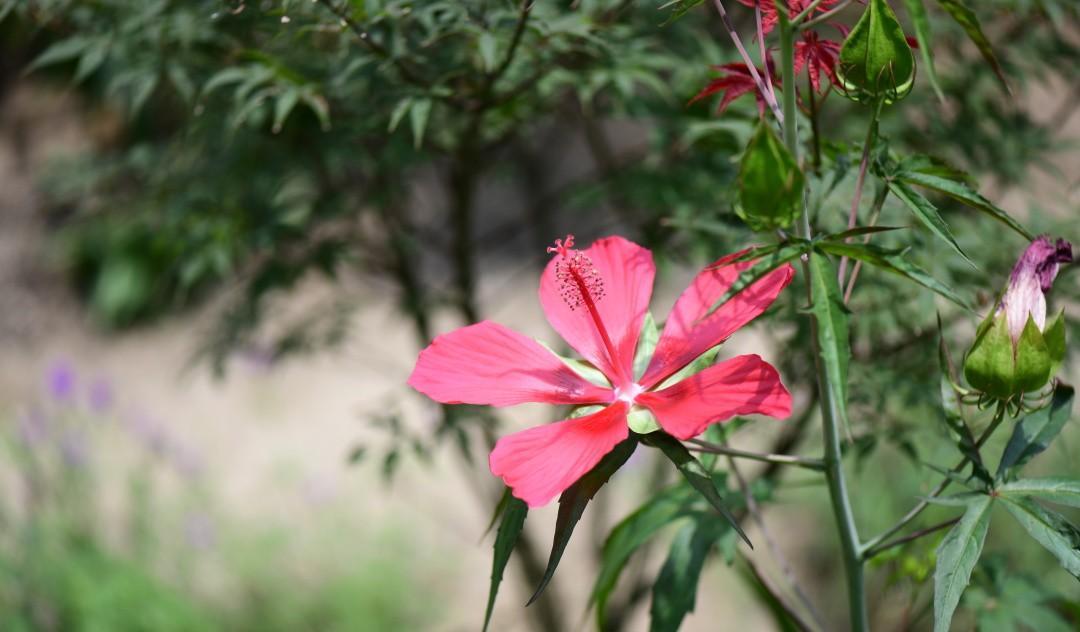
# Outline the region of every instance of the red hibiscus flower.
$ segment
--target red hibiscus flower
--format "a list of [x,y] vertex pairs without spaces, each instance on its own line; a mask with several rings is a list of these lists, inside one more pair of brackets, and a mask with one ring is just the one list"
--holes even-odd
[[[773,0],[738,0],[743,5],[753,8],[760,1],[762,16],[762,31],[767,34],[772,31],[778,23],[777,9]],[[789,0],[789,17],[794,17],[810,6],[813,0]],[[815,10],[815,14],[827,12],[840,0],[824,0]]]
[[544,506],[595,466],[604,455],[629,436],[628,413],[642,409],[650,411],[664,431],[682,440],[701,434],[710,424],[744,414],[762,414],[780,418],[790,415],[791,399],[775,368],[756,355],[737,356],[669,385],[669,378],[764,311],[794,276],[790,265],[777,269],[735,295],[710,315],[708,311],[752,261],[736,261],[738,254],[725,257],[703,270],[676,301],[647,367],[635,373],[633,361],[650,300],[655,269],[650,251],[620,237],[603,238],[584,250],[575,250],[572,235],[548,250],[555,255],[542,274],[538,298],[549,322],[565,340],[607,379],[591,382],[536,341],[488,320],[438,337],[420,354],[408,384],[438,402],[505,406],[529,402],[605,406],[598,412],[524,430],[499,439],[489,457],[490,470],[531,507]]
[[[766,105],[764,97],[758,89],[747,64],[737,62],[711,67],[722,74],[707,85],[686,104],[690,105],[697,101],[717,93],[723,93],[723,97],[717,109],[717,113],[723,113],[731,102],[747,93],[754,93],[760,116],[763,115]],[[773,85],[779,86],[779,80],[775,75],[773,65],[769,63],[769,70]],[[763,76],[764,72],[759,68],[759,75]]]
[[815,31],[804,31],[800,40],[795,43],[794,54],[794,74],[798,74],[805,65],[814,90],[821,93],[820,75],[823,71],[832,82],[836,84],[835,67],[841,46],[839,42],[823,39]]

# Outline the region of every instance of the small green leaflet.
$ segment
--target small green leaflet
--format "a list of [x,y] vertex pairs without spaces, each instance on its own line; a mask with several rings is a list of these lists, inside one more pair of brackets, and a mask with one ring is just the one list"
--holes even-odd
[[1075,392],[1073,387],[1060,383],[1055,389],[1050,405],[1028,414],[1015,425],[1013,433],[1002,455],[997,474],[998,479],[1004,478],[1009,471],[1021,467],[1036,455],[1046,450],[1052,440],[1058,436],[1064,426],[1070,420]]
[[1031,499],[1014,496],[1003,496],[1002,499],[1006,508],[1035,540],[1057,557],[1063,568],[1076,578],[1080,580],[1080,531],[1061,515],[1046,509]]
[[685,616],[694,610],[699,579],[707,556],[719,539],[731,530],[731,525],[706,515],[686,525],[679,531],[671,545],[668,555],[653,586],[652,593],[650,632],[677,632]]
[[559,507],[552,547],[547,567],[541,582],[527,604],[531,604],[541,595],[553,576],[572,534],[588,503],[609,479],[629,458],[636,448],[637,442],[636,437],[631,437],[616,445],[596,466],[563,492],[559,499]]
[[976,267],[974,263],[959,246],[949,228],[937,209],[929,200],[902,182],[895,180],[888,180],[888,190],[901,201],[915,216],[926,227],[943,241],[955,252],[961,256],[971,267]]
[[1059,504],[1080,508],[1080,480],[1076,479],[1056,478],[1039,478],[1035,479],[1022,479],[1007,483],[997,488],[997,493],[1002,496],[1035,497]]
[[936,553],[937,560],[934,577],[934,632],[948,632],[954,612],[966,587],[969,583],[972,571],[981,554],[984,541],[988,530],[992,497],[985,495],[980,495],[967,503],[967,509],[961,519],[948,533],[938,546]]
[[523,500],[504,495],[505,503],[502,513],[502,517],[494,545],[494,551],[488,601],[486,606],[483,630],[487,630],[489,625],[502,577],[510,556],[521,532],[529,509]]
[[1032,234],[1003,209],[995,205],[976,191],[966,179],[966,174],[954,170],[949,171],[931,168],[927,170],[914,170],[902,169],[893,176],[896,181],[929,189],[950,197],[970,207],[980,211],[1009,227],[1029,241],[1035,239]]

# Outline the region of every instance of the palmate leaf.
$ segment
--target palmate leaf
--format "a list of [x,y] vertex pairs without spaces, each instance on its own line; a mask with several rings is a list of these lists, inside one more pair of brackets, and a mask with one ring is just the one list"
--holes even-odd
[[498,591],[506,565],[523,528],[528,511],[528,507],[524,501],[510,496],[507,488],[507,492],[500,503],[502,514],[500,525],[495,539],[491,578],[489,593],[484,620],[483,631],[487,630],[489,625]]
[[1080,531],[1062,516],[1043,507],[1031,499],[1012,495],[1001,496],[1005,507],[1037,542],[1057,557],[1064,569],[1080,580]]
[[937,0],[938,4],[961,26],[970,39],[974,43],[985,60],[991,67],[1006,92],[1012,93],[1001,66],[988,39],[983,32],[977,16],[962,0]]
[[972,311],[970,305],[951,288],[933,277],[916,265],[904,258],[902,250],[887,249],[871,244],[859,244],[828,241],[816,242],[817,249],[835,255],[856,259],[904,277],[944,297],[968,311]]
[[849,428],[846,409],[847,399],[848,367],[851,353],[848,335],[848,311],[843,302],[835,268],[827,255],[817,252],[810,252],[810,282],[814,299],[811,309],[814,316],[822,369],[830,376],[827,384],[836,391],[822,394],[843,428]]
[[716,482],[700,462],[687,450],[685,446],[673,437],[663,432],[656,432],[641,436],[642,443],[659,448],[663,453],[676,467],[693,488],[699,492],[709,503],[718,512],[731,524],[746,544],[752,548],[752,544],[725,503],[716,486]]
[[965,173],[956,170],[931,167],[917,170],[902,169],[892,176],[897,181],[929,189],[950,197],[970,207],[980,211],[1009,227],[1029,241],[1035,238],[1032,234],[1003,209],[995,205],[976,191],[968,181]]
[[692,488],[683,483],[667,488],[651,498],[629,516],[613,528],[603,545],[600,568],[592,593],[591,599],[596,607],[598,629],[606,629],[606,605],[623,569],[633,553],[659,531],[669,524],[701,512],[700,497]]
[[553,576],[572,534],[588,503],[615,472],[629,459],[637,445],[637,439],[633,436],[620,443],[599,462],[596,466],[563,492],[559,499],[559,507],[552,547],[547,567],[540,583],[527,605],[532,603],[541,595]]
[[1052,440],[1058,436],[1064,426],[1070,420],[1075,391],[1073,387],[1060,383],[1055,389],[1053,396],[1049,405],[1027,415],[1016,424],[1012,435],[1003,452],[997,472],[997,477],[1001,479],[1006,477],[1010,471],[1018,469],[1035,456],[1046,450]]
[[703,516],[681,528],[672,543],[667,557],[652,588],[650,632],[676,632],[687,614],[694,610],[698,585],[706,557],[720,538],[731,531],[731,526],[710,516]]
[[969,583],[972,571],[981,554],[988,528],[992,498],[986,494],[968,498],[966,511],[959,522],[952,528],[938,546],[936,553],[937,560],[934,577],[934,632],[948,632],[956,608],[963,592]]
[[967,262],[975,268],[974,263],[959,246],[946,223],[933,203],[904,183],[896,180],[888,180],[889,191],[903,203],[915,216],[922,224],[943,241]]

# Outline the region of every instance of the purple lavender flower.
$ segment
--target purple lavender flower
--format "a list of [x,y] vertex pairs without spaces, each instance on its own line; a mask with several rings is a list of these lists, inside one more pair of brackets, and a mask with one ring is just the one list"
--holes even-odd
[[1011,274],[1009,284],[998,308],[998,313],[1005,311],[1009,333],[1014,342],[1019,339],[1030,315],[1040,331],[1045,330],[1046,318],[1046,306],[1045,293],[1049,291],[1061,265],[1073,262],[1071,243],[1063,239],[1052,240],[1044,235],[1035,239],[1016,263]]
[[75,372],[68,362],[62,360],[53,364],[50,368],[47,375],[47,386],[49,395],[56,401],[65,403],[70,401],[73,395],[76,385],[77,378]]
[[107,380],[99,378],[92,383],[89,388],[88,396],[90,408],[95,414],[104,414],[111,408],[113,401],[113,393],[111,385]]

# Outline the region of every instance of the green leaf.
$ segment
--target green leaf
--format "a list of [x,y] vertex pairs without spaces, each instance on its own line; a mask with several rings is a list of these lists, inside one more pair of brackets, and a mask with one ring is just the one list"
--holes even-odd
[[673,437],[663,432],[655,432],[641,437],[642,441],[648,445],[659,448],[663,453],[676,467],[693,488],[697,490],[736,530],[749,547],[753,548],[752,544],[737,522],[734,516],[726,506],[713,478],[700,462],[687,450],[685,446]]
[[572,534],[588,503],[608,480],[630,457],[637,445],[637,438],[631,437],[616,445],[598,464],[562,493],[559,499],[559,507],[552,547],[547,567],[540,583],[527,605],[532,603],[541,595],[553,576]]
[[491,579],[488,600],[485,612],[483,630],[486,631],[489,625],[501,581],[510,556],[523,528],[528,512],[528,508],[525,502],[520,499],[506,496],[508,499],[502,513],[502,517],[494,545],[494,550]]
[[846,243],[829,241],[817,242],[817,248],[834,255],[855,259],[904,277],[934,292],[967,310],[971,310],[970,305],[951,288],[933,277],[913,263],[903,257],[903,251],[888,249],[871,244]]
[[844,428],[848,428],[846,407],[847,399],[848,367],[851,354],[848,333],[848,310],[844,305],[838,283],[836,268],[825,254],[810,252],[810,283],[814,299],[811,308],[814,318],[822,368],[830,378],[827,383],[837,391],[823,394]]
[[840,89],[851,99],[863,103],[883,102],[888,104],[904,98],[913,87],[915,72],[915,60],[898,20],[885,0],[869,0],[867,8],[845,40],[839,54],[836,71]]
[[1080,580],[1080,531],[1061,515],[1046,509],[1033,500],[1005,495],[1002,499],[1006,508],[1035,540],[1057,557],[1064,569]]
[[988,39],[983,32],[976,14],[961,0],[937,0],[939,5],[960,25],[971,40],[976,46],[986,62],[990,65],[1005,91],[1011,93],[1009,86],[1001,66]]
[[941,542],[936,551],[937,560],[934,578],[934,632],[948,632],[954,612],[966,587],[969,583],[972,571],[981,553],[988,529],[992,498],[984,494],[967,502],[967,509],[961,519],[948,533]]
[[912,21],[919,46],[919,50],[923,60],[923,64],[932,87],[940,101],[944,102],[945,98],[939,83],[933,60],[931,45],[929,20],[923,0],[904,0],[909,15]]
[[299,90],[290,88],[278,97],[275,103],[274,118],[272,126],[272,130],[275,134],[280,132],[285,121],[298,102],[300,97]]
[[895,195],[916,217],[924,225],[947,244],[969,264],[976,268],[974,263],[959,246],[946,223],[934,205],[923,196],[905,184],[896,180],[888,180],[889,191]]
[[1012,435],[1002,455],[997,474],[1000,479],[1009,470],[1021,467],[1038,454],[1046,450],[1070,419],[1075,392],[1074,388],[1065,384],[1058,384],[1049,405],[1038,410],[1028,414],[1015,425]]
[[803,212],[803,193],[805,177],[791,153],[775,134],[770,123],[762,119],[748,144],[740,162],[739,180],[739,203],[736,207],[736,212],[753,231],[768,232],[789,227]]
[[1059,504],[1075,507],[1080,507],[1080,479],[1052,478],[1040,478],[1036,479],[1021,479],[1004,484],[997,488],[997,493],[1003,497],[1014,496],[1026,497],[1031,496]]
[[411,128],[414,142],[414,147],[419,149],[422,145],[424,135],[429,118],[432,106],[432,101],[429,97],[414,101],[409,111]]
[[497,62],[497,39],[492,33],[484,31],[477,37],[477,46],[484,72],[490,72],[495,69]]
[[633,373],[636,379],[640,379],[643,375],[649,364],[659,338],[660,333],[651,312],[647,312],[643,322],[636,349],[633,362]]
[[705,517],[684,526],[678,533],[672,543],[667,557],[652,588],[652,596],[650,632],[677,632],[685,616],[694,610],[698,585],[706,557],[719,538],[732,529],[729,524]]
[[961,172],[945,175],[938,170],[928,171],[921,171],[903,170],[894,175],[897,180],[936,191],[984,213],[1007,226],[1022,236],[1028,241],[1032,241],[1035,237],[1003,209],[995,205],[977,192],[965,179],[965,174]]
[[855,237],[904,229],[905,227],[883,226],[861,226],[825,236],[823,239],[834,241],[843,241]]
[[27,67],[26,72],[29,73],[42,67],[71,60],[81,56],[86,49],[93,45],[93,41],[84,37],[76,36],[55,43],[50,46],[31,62]]
[[702,318],[706,318],[711,315],[724,304],[740,292],[781,266],[792,261],[810,250],[811,246],[810,241],[798,240],[781,246],[777,248],[766,248],[750,250],[741,260],[758,259],[755,263],[740,274],[728,289],[714,303]]
[[596,607],[597,627],[604,630],[606,623],[606,604],[623,569],[633,553],[662,528],[676,521],[700,512],[698,505],[700,498],[693,489],[684,484],[679,484],[667,488],[651,498],[629,516],[613,528],[604,543],[601,555],[600,569],[590,598]]

